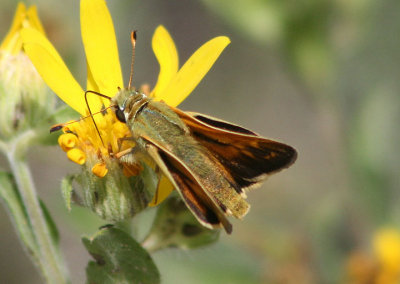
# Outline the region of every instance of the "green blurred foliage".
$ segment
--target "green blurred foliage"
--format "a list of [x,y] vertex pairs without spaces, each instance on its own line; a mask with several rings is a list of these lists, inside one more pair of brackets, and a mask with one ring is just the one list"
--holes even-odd
[[240,31],[244,37],[269,47],[280,49],[284,60],[293,70],[294,76],[299,77],[311,90],[321,92],[317,97],[325,94],[324,88],[332,87],[336,70],[336,65],[341,46],[346,44],[346,49],[351,48],[353,43],[357,41],[365,22],[364,16],[372,7],[372,1],[366,0],[355,1],[327,0],[299,1],[288,0],[284,1],[268,0],[238,0],[233,3],[228,0],[202,0],[210,9],[221,16],[224,20]]

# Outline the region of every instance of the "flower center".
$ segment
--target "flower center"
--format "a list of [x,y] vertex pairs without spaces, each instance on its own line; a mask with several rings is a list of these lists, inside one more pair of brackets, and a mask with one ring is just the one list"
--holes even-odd
[[60,135],[58,142],[62,150],[66,152],[69,159],[77,164],[90,166],[93,173],[99,177],[103,177],[108,173],[107,164],[111,162],[116,162],[120,164],[126,176],[137,175],[139,170],[138,165],[130,164],[117,159],[115,155],[120,152],[131,148],[135,146],[134,142],[123,138],[131,137],[131,134],[127,126],[116,119],[115,114],[109,109],[103,114],[98,114],[95,120],[99,133],[98,133],[92,120],[90,117],[80,121],[75,122],[63,127],[64,134]]

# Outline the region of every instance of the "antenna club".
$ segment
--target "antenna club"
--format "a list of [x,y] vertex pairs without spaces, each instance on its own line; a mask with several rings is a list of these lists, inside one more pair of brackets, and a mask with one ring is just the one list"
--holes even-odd
[[50,133],[55,132],[61,130],[64,126],[64,124],[59,124],[52,126],[50,129]]
[[135,30],[131,32],[131,36],[132,50],[132,54],[131,69],[129,81],[128,85],[128,89],[131,89],[132,85],[134,70],[134,66],[135,52],[136,40],[137,34]]
[[137,37],[137,32],[138,31],[135,30],[131,31],[131,41],[133,45],[135,45]]

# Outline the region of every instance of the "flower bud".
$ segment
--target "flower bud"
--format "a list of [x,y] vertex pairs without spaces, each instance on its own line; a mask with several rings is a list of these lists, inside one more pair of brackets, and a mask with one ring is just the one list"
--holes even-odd
[[6,140],[12,137],[17,133],[26,129],[36,127],[53,109],[55,101],[55,96],[51,94],[43,81],[26,54],[23,51],[22,41],[20,35],[20,30],[25,27],[31,27],[43,33],[44,33],[34,5],[27,10],[24,4],[20,3],[17,9],[12,26],[8,34],[4,39],[0,46],[0,139]]
[[[81,186],[84,205],[93,211],[103,219],[114,222],[121,221],[132,217],[147,207],[154,193],[157,183],[157,177],[154,172],[148,166],[144,165],[141,175],[126,177],[121,169],[121,165],[115,160],[109,159],[101,163],[94,160],[87,160],[82,167],[82,171],[76,179]],[[93,174],[93,169],[101,175],[101,172],[106,171],[108,172],[101,177]]]

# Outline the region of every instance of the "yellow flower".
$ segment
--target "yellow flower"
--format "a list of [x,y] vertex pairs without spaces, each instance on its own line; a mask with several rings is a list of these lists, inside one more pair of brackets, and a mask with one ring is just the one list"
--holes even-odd
[[[209,41],[199,48],[179,70],[178,55],[172,38],[163,26],[159,26],[156,30],[152,40],[152,47],[160,66],[160,71],[157,83],[149,95],[157,100],[162,100],[172,106],[176,106],[184,100],[193,90],[212,66],[223,50],[230,42],[227,37],[220,36]],[[124,87],[123,82],[115,34],[112,20],[104,0],[81,0],[81,32],[87,60],[87,90],[95,91],[111,97],[117,93],[119,87]],[[67,152],[67,156],[73,161],[91,168],[94,174],[101,177],[109,174],[107,169],[116,168],[108,164],[115,162],[113,156],[117,152],[133,147],[132,142],[124,142],[119,146],[120,138],[131,136],[130,131],[125,124],[119,122],[111,110],[107,110],[106,114],[94,116],[101,135],[101,140],[91,120],[86,119],[63,128],[65,133],[60,138],[59,143],[62,149]],[[48,86],[65,102],[84,117],[89,113],[85,102],[83,89],[76,81],[55,49],[42,33],[29,27],[21,32],[25,51]],[[108,107],[109,101],[94,95],[89,95],[88,100],[92,112],[100,111],[104,106]],[[162,201],[172,190],[172,185],[163,177],[158,192],[158,202]],[[121,161],[116,161],[127,175],[135,175],[141,170]]]
[[36,7],[32,6],[27,10],[24,4],[19,3],[10,29],[0,46],[0,139],[8,139],[13,136],[16,132],[35,126],[49,114],[52,109],[54,100],[50,96],[43,81],[26,55],[23,51],[22,46],[21,30],[28,27],[40,34],[44,35],[43,29],[37,14]]
[[392,228],[385,228],[378,231],[375,236],[373,243],[376,256],[380,266],[380,272],[377,278],[376,283],[384,284],[399,283],[400,279],[400,231],[396,229]]
[[377,230],[372,241],[372,253],[370,252],[355,251],[351,253],[347,263],[348,281],[345,283],[361,283],[390,284],[400,283],[400,231],[396,228],[392,227],[388,227]]

